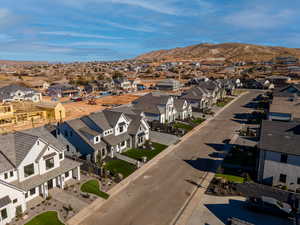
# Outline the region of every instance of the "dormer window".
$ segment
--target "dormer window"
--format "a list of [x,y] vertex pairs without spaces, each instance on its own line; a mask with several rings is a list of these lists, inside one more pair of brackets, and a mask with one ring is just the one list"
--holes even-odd
[[124,130],[124,127],[122,126],[119,127],[119,131],[121,134]]
[[99,136],[96,136],[95,138],[95,142],[99,142],[100,140],[99,141]]

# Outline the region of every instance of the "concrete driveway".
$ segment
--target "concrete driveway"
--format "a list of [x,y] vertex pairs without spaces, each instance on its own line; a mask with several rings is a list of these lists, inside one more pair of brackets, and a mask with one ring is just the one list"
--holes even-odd
[[211,158],[209,155],[215,152],[214,144],[222,144],[223,140],[231,138],[234,131],[240,128],[241,124],[233,120],[233,114],[238,113],[246,113],[252,110],[243,106],[260,93],[256,91],[252,91],[242,96],[209,122],[205,126],[186,135],[185,139],[178,143],[170,153],[155,164],[140,177],[133,181],[120,192],[106,201],[104,205],[97,209],[82,221],[80,225],[92,225],[96,224],[107,225],[169,225],[178,212],[195,189],[195,183],[204,176],[207,171],[215,171],[222,159]]
[[225,225],[228,218],[233,217],[237,218],[256,225],[292,225],[292,222],[287,219],[265,214],[254,212],[246,208],[245,198],[241,197],[222,197],[216,196],[204,195],[200,202],[198,206],[194,211],[187,224],[188,225]]
[[151,141],[155,142],[169,146],[169,145],[174,144],[179,140],[179,137],[175,136],[177,135],[166,134],[168,133],[163,133],[155,131],[150,131],[150,137]]

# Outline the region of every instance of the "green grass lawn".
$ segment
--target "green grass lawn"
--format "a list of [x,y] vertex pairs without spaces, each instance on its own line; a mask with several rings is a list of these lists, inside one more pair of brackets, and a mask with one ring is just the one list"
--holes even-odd
[[107,199],[109,198],[109,195],[107,193],[100,191],[100,189],[99,182],[96,180],[90,180],[86,182],[87,183],[82,184],[81,189],[82,192],[91,193],[96,195],[102,198]]
[[222,174],[218,173],[214,176],[219,177],[226,179],[228,181],[234,182],[237,183],[242,183],[244,182],[244,178],[242,177],[232,175],[226,174]]
[[196,125],[198,125],[205,121],[205,119],[199,118],[197,119],[192,120],[192,123]]
[[49,211],[38,215],[31,220],[27,223],[24,225],[64,225],[63,223],[59,221],[57,214],[57,212],[53,211]]
[[223,107],[233,100],[235,98],[228,97],[226,97],[216,103],[216,106],[221,107]]
[[136,170],[136,166],[124,161],[118,159],[114,159],[107,162],[106,163],[105,168],[114,174],[121,173],[124,177],[124,178],[128,176]]
[[174,126],[173,124],[174,128],[179,128],[183,129],[188,132],[189,130],[190,132],[193,128],[193,126],[177,122],[176,124],[175,122]]
[[144,149],[131,149],[123,153],[122,154],[134,159],[139,160],[141,160],[145,155],[147,158],[147,160],[151,160],[153,158],[158,154],[164,150],[167,146],[162,144],[156,143],[152,143],[153,147],[155,148],[154,150]]

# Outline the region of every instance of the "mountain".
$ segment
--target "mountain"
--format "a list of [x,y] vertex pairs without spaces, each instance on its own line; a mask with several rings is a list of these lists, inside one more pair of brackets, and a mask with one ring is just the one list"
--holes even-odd
[[49,62],[37,61],[24,61],[8,60],[1,60],[0,58],[0,65],[26,65],[41,64],[46,64]]
[[163,50],[153,51],[139,56],[135,59],[145,60],[147,59],[153,60],[157,60],[161,61],[168,60],[200,60],[212,58],[212,59],[223,58],[228,61],[234,62],[243,61],[266,61],[278,56],[282,56],[287,55],[294,56],[300,58],[300,49],[298,48],[275,47],[269,46],[263,46],[250,44],[234,43],[210,44],[204,43],[181,48],[176,48],[168,50]]

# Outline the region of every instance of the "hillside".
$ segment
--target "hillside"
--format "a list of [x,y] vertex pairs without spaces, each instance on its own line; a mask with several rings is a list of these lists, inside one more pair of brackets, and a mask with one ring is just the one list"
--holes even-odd
[[48,62],[38,61],[23,61],[7,60],[1,60],[0,58],[0,65],[28,65],[43,64],[48,64]]
[[189,59],[198,60],[212,58],[224,58],[229,61],[235,62],[240,61],[264,61],[269,60],[277,56],[290,55],[300,58],[300,49],[298,48],[273,47],[269,46],[262,46],[249,44],[233,43],[225,43],[223,44],[201,44],[180,48],[176,48],[168,50],[160,50],[151,52],[138,56],[137,59],[141,59],[168,60],[185,60]]

